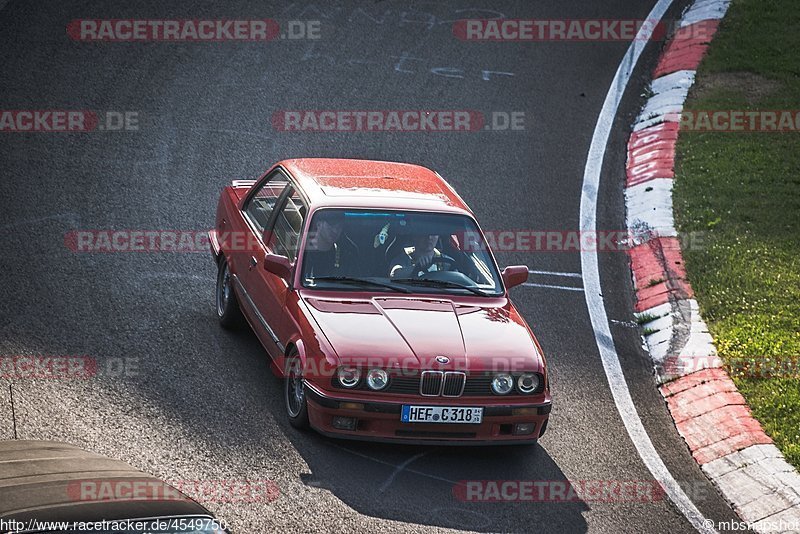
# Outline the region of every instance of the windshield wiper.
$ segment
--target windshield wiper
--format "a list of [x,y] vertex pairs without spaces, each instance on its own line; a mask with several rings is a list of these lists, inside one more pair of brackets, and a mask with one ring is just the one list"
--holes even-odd
[[345,276],[322,276],[308,279],[313,282],[320,281],[326,281],[356,285],[366,285],[390,289],[397,292],[410,293],[410,290],[391,284],[369,279]]
[[484,296],[488,296],[488,294],[479,288],[460,284],[452,281],[427,279],[421,278],[402,278],[398,279],[392,279],[393,282],[414,285],[433,287],[451,288],[458,289],[463,289],[471,292],[477,295]]

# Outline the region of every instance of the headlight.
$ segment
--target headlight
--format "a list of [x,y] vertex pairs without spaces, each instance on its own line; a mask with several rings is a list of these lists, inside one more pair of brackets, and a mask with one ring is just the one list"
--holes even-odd
[[386,371],[382,369],[376,368],[377,369],[372,369],[367,373],[366,378],[367,385],[372,389],[377,391],[385,388],[388,384],[388,376]]
[[522,393],[527,394],[531,393],[537,390],[540,384],[540,377],[536,374],[524,374],[518,377],[517,386],[518,390]]
[[338,369],[337,376],[338,380],[341,385],[347,388],[353,388],[359,383],[361,374],[360,369],[356,367],[341,367]]
[[505,373],[495,375],[491,383],[491,387],[494,393],[501,395],[507,394],[513,389],[514,383],[512,376]]

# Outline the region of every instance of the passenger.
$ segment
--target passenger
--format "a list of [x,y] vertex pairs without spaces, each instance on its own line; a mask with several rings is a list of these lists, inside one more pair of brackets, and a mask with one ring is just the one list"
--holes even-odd
[[344,212],[337,210],[323,210],[316,214],[313,219],[303,258],[303,278],[309,280],[316,277],[339,276],[352,276],[352,267],[357,264],[358,250],[344,234]]

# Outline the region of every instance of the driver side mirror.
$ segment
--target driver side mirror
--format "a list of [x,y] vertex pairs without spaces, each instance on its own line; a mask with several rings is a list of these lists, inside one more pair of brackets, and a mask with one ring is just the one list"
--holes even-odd
[[285,256],[267,253],[264,260],[264,266],[265,270],[280,277],[288,282],[291,277],[291,270],[292,266],[290,260]]
[[528,278],[529,271],[527,266],[521,266],[509,266],[503,269],[501,275],[504,283],[507,289],[520,285],[526,282]]

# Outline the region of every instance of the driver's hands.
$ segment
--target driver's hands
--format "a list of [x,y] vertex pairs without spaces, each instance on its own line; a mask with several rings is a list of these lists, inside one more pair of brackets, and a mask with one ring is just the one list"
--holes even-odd
[[420,271],[426,271],[430,267],[433,262],[434,258],[434,253],[432,252],[420,257],[416,259],[413,268],[412,272],[416,273]]

